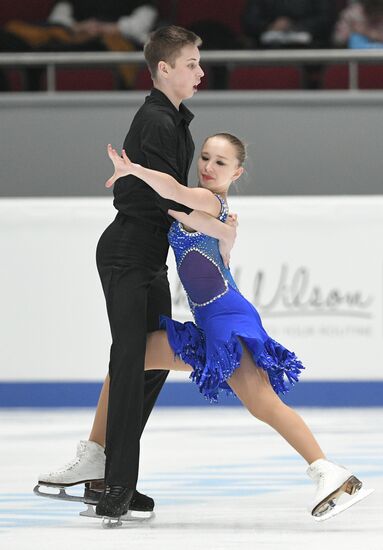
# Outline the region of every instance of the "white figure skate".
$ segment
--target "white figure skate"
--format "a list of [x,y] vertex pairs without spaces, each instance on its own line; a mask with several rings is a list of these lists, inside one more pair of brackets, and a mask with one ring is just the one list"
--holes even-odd
[[[104,448],[95,442],[89,441],[80,441],[77,447],[76,457],[72,460],[56,471],[40,474],[38,479],[38,483],[34,489],[34,493],[40,496],[51,498],[80,502],[84,502],[84,497],[76,496],[68,494],[65,489],[69,487],[85,483],[89,486],[90,482],[103,482],[105,466],[105,459]],[[58,493],[41,491],[39,486],[43,486],[60,489]]]
[[311,514],[316,521],[322,521],[332,518],[368,496],[375,490],[373,489],[362,489],[362,482],[357,478],[347,469],[324,459],[318,459],[310,465],[307,471],[308,476],[316,482],[317,488],[315,497],[310,509]]
[[[80,516],[99,518],[95,512],[95,507],[105,487],[104,481],[105,461],[104,448],[95,442],[89,441],[80,441],[77,446],[77,452],[75,458],[56,471],[40,474],[38,478],[38,483],[33,490],[36,495],[49,498],[74,502],[83,502],[87,505],[87,509],[80,512]],[[154,500],[147,496],[135,491],[127,513],[121,517],[121,521],[142,521],[154,518]],[[66,493],[66,488],[80,485],[85,483],[85,490],[83,496]],[[41,490],[41,486],[49,488],[52,492]]]

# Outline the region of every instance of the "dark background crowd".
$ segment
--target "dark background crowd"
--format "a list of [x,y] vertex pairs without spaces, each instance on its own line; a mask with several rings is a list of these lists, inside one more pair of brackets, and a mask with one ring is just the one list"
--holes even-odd
[[[10,3],[3,1],[0,16],[0,52],[13,52],[140,51],[149,33],[160,25],[177,24],[189,28],[202,37],[204,49],[224,50],[235,49],[362,48],[383,48],[383,0],[219,0],[156,0],[31,0],[27,2],[14,0]],[[347,66],[325,67],[321,65],[285,66],[257,67],[208,66],[203,86],[212,89],[326,89],[347,87]],[[59,69],[57,73],[57,88],[62,90],[81,89],[145,89],[151,86],[147,70],[136,66],[123,65],[116,68]],[[4,91],[36,91],[46,89],[46,74],[43,67],[25,68],[3,68],[0,73],[0,89]],[[378,66],[364,66],[360,72],[360,88],[383,88],[383,69]]]

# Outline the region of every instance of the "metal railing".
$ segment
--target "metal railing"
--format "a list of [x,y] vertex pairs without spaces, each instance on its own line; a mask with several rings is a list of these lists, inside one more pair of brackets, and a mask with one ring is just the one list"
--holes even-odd
[[[201,51],[201,61],[202,65],[221,64],[226,65],[231,69],[236,66],[244,65],[251,66],[265,65],[314,64],[342,64],[347,63],[349,68],[349,90],[358,90],[358,68],[361,63],[383,62],[383,50],[346,50],[336,49],[302,50],[297,50],[219,50]],[[11,68],[41,66],[45,66],[47,71],[47,92],[56,92],[56,71],[58,67],[97,66],[111,66],[123,64],[130,64],[145,65],[145,60],[142,52],[110,52],[34,53],[0,53],[0,66]]]

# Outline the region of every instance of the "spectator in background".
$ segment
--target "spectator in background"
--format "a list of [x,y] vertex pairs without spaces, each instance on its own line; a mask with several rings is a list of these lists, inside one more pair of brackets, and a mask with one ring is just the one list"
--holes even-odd
[[[188,26],[189,30],[202,37],[203,41],[203,50],[233,50],[240,49],[244,47],[240,36],[236,35],[235,31],[222,22],[208,19],[202,19],[194,22]],[[218,65],[209,65],[203,70],[207,72],[209,87],[211,89],[227,89],[229,76],[229,71],[226,65],[222,64]],[[200,12],[203,12],[202,7]]]
[[335,28],[333,39],[335,45],[340,47],[361,48],[372,48],[376,47],[383,48],[383,0],[363,0],[350,3],[348,7],[341,12]]
[[324,47],[329,45],[333,22],[333,2],[329,0],[249,0],[245,9],[243,20],[244,31],[254,42],[255,47],[279,47],[294,46]]
[[[141,49],[150,32],[156,25],[158,18],[158,10],[154,1],[146,0],[57,0],[46,22],[39,25],[17,20],[8,22],[0,34],[0,51],[98,51],[132,51]],[[136,74],[136,66],[120,66],[119,71],[121,87],[127,89],[133,86]],[[28,70],[28,77],[25,88],[32,90],[40,88],[41,69],[36,69]]]
[[[330,0],[248,0],[243,16],[243,25],[244,31],[251,41],[253,47],[264,48],[320,48],[329,46],[334,19],[334,2]],[[305,88],[316,88],[320,87],[322,68],[318,66],[305,66],[303,73],[303,84]]]

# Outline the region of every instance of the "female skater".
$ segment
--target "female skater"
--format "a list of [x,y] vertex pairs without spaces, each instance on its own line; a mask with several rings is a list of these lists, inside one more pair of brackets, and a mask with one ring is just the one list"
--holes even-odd
[[[221,390],[235,394],[252,415],[273,427],[309,464],[307,473],[317,484],[316,494],[310,510],[315,519],[322,520],[339,513],[368,494],[359,491],[363,485],[350,471],[327,460],[313,435],[301,417],[278,397],[296,383],[303,366],[296,356],[270,337],[263,328],[258,312],[240,293],[229,270],[223,264],[216,240],[187,227],[188,214],[168,211],[174,219],[168,237],[174,252],[179,276],[184,287],[195,322],[180,323],[162,316],[161,330],[148,334],[145,363],[145,370],[163,369],[191,372],[190,378],[197,384],[201,393],[211,401],[216,401]],[[198,210],[204,211],[224,222],[229,214],[226,199],[230,184],[242,175],[246,149],[242,142],[232,134],[220,133],[205,139],[198,162],[199,188],[186,188],[169,175],[148,169],[131,162],[123,150],[122,157],[109,145],[108,154],[114,165],[116,171],[106,184],[110,188],[119,177],[132,174],[154,189],[159,195]],[[91,439],[103,443],[108,395],[106,386],[100,400]],[[347,493],[354,496],[344,504],[338,504],[339,497]]]

